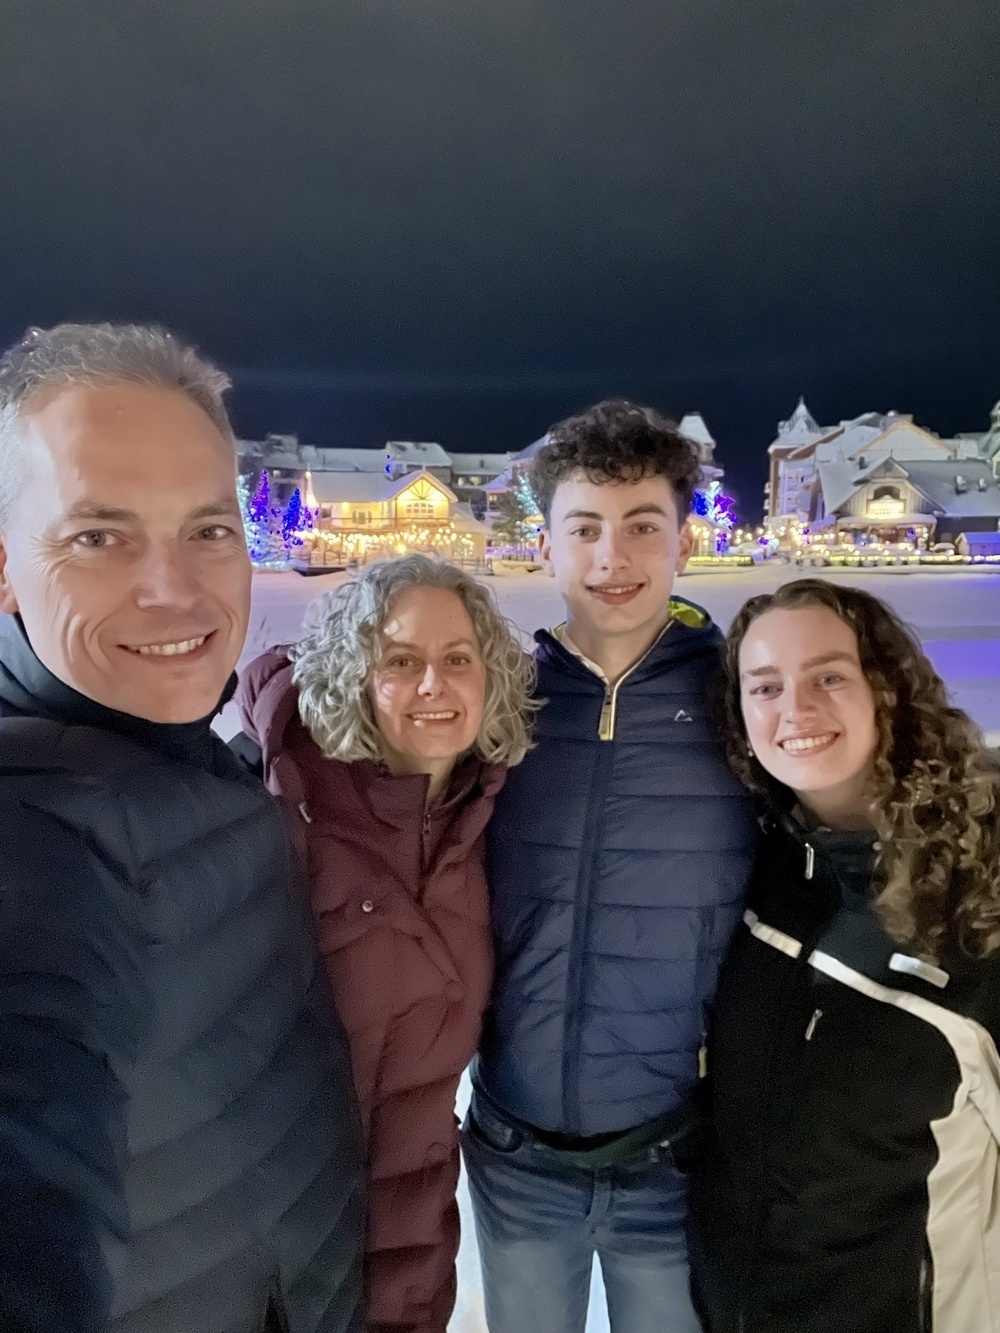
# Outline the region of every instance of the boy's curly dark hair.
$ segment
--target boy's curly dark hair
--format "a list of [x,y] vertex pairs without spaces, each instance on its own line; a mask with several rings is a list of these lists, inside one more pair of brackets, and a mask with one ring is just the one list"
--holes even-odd
[[646,476],[664,476],[675,493],[679,522],[684,523],[691,506],[693,494],[702,476],[698,446],[680,434],[676,424],[649,408],[621,399],[608,399],[552,427],[544,444],[528,467],[528,481],[546,524],[550,519],[552,502],[557,486],[575,473],[583,472],[592,483],[632,482]]
[[727,636],[725,666],[725,716],[727,747],[731,764],[749,788],[764,791],[769,779],[749,748],[741,709],[739,651],[750,624],[767,611],[812,606],[828,607],[855,632],[862,669],[874,695],[878,741],[874,758],[871,815],[881,843],[877,893],[873,906],[890,936],[928,960],[961,956],[985,957],[1000,948],[1000,765],[984,746],[981,734],[967,714],[950,704],[944,685],[913,633],[881,600],[859,589],[813,578],[789,582],[773,593],[750,598],[738,614]]

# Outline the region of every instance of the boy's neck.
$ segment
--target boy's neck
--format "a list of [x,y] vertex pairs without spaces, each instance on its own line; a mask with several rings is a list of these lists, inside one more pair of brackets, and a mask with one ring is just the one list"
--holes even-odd
[[607,634],[579,619],[569,618],[566,623],[566,634],[582,655],[599,667],[608,683],[613,685],[646,654],[662,633],[671,618],[668,605],[657,618],[627,633]]

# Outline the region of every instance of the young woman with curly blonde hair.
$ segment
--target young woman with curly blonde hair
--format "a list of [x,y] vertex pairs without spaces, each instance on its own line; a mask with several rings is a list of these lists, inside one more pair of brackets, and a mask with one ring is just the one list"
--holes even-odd
[[731,763],[762,802],[763,836],[744,920],[725,968],[712,1020],[709,1058],[714,1133],[693,1201],[693,1272],[706,1329],[717,1333],[997,1333],[1000,1310],[1000,766],[969,718],[956,708],[913,634],[876,597],[832,582],[800,579],[745,604],[727,638],[725,712]]
[[239,693],[245,732],[262,750],[263,775],[270,789],[285,800],[307,857],[309,890],[319,944],[347,1036],[366,1143],[369,1185],[365,1288],[367,1333],[444,1333],[454,1303],[459,1155],[455,1100],[460,1075],[475,1053],[493,970],[483,844],[484,829],[509,767],[519,763],[530,747],[533,667],[486,588],[445,562],[414,555],[369,568],[317,601],[298,644],[266,653],[244,672]]

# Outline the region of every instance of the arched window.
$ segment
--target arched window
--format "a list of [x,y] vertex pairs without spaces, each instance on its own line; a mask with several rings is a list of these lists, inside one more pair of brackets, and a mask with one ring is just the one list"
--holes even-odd
[[889,485],[875,486],[867,507],[868,516],[881,517],[895,517],[901,515],[905,512],[904,502],[898,487]]
[[435,501],[440,501],[442,494],[425,480],[419,480],[407,492],[404,499],[403,506],[405,516],[409,518],[426,518],[433,517],[436,510]]

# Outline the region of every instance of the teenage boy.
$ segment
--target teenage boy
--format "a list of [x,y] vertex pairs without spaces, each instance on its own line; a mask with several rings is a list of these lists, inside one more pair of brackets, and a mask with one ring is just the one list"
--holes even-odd
[[696,1333],[700,1326],[690,1301],[685,1237],[686,1167],[699,1126],[696,1089],[703,1070],[706,1018],[721,961],[740,914],[756,830],[748,798],[724,761],[709,693],[719,665],[721,635],[706,612],[671,593],[692,549],[686,521],[700,469],[695,447],[652,410],[609,400],[554,427],[531,465],[530,481],[545,523],[539,546],[545,571],[556,580],[568,614],[564,625],[537,634],[538,696],[546,701],[537,724],[537,747],[509,777],[489,830],[489,859],[497,955],[496,988],[474,1074],[473,1101],[464,1139],[483,1267],[487,1320],[491,1333],[583,1333],[594,1255],[599,1254],[613,1333]]

